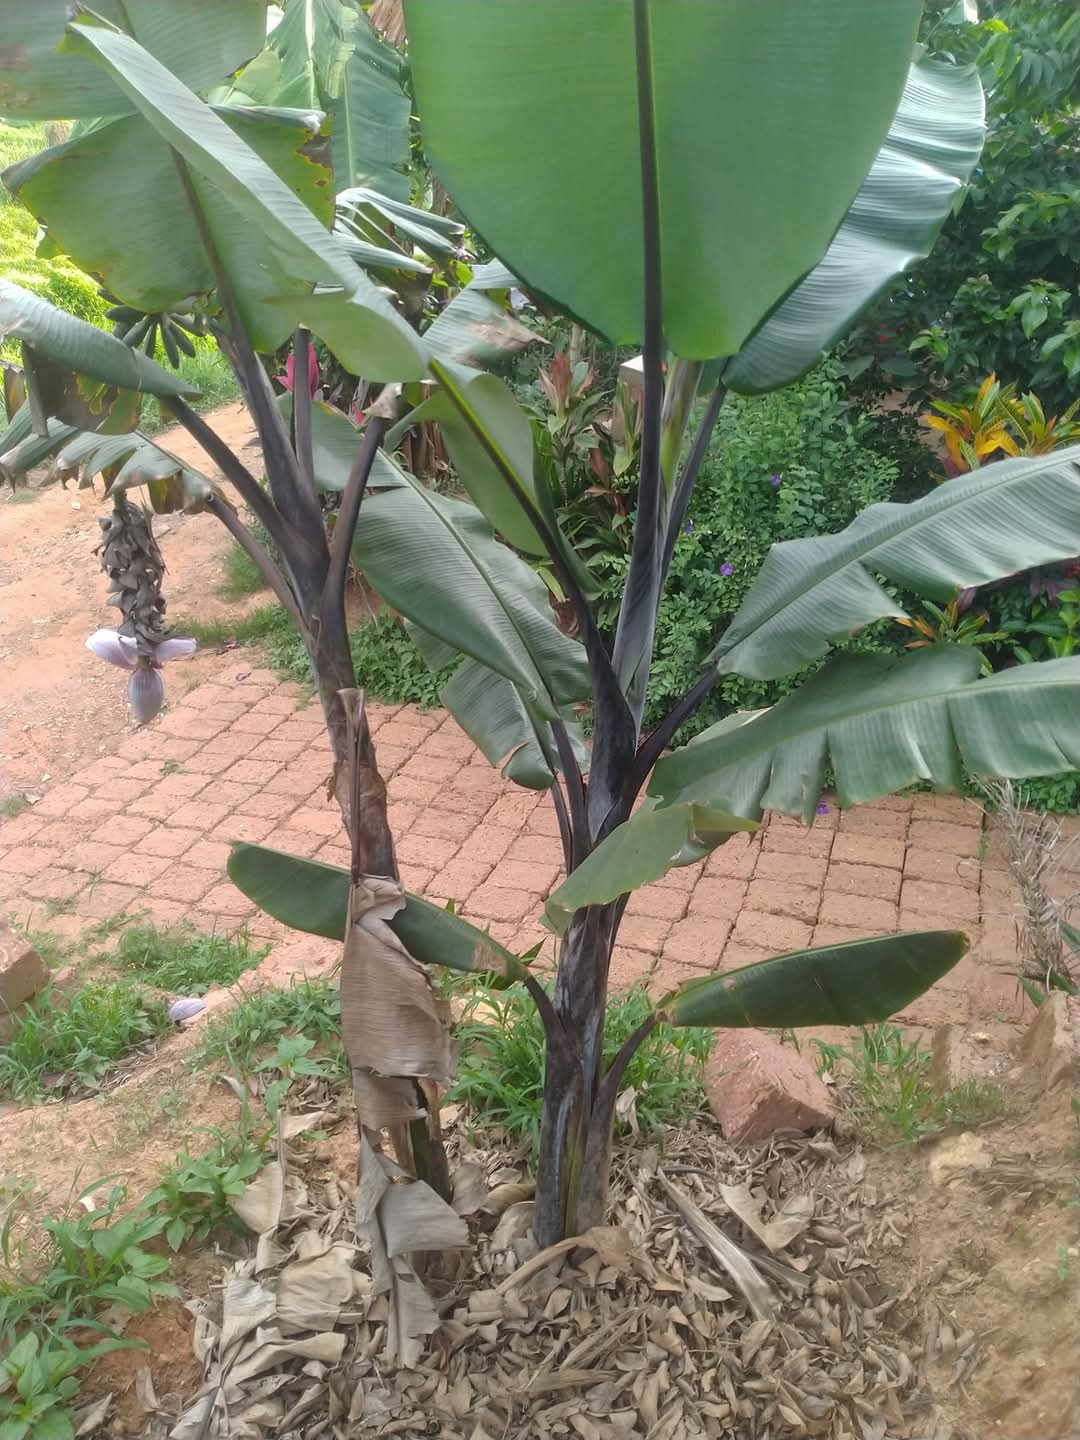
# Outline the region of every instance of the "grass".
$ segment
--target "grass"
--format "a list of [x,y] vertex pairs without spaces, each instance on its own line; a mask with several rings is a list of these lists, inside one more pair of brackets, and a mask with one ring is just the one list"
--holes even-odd
[[301,980],[286,988],[259,991],[233,1005],[223,1014],[207,1022],[191,1063],[201,1068],[210,1062],[226,1062],[234,1073],[252,1076],[272,1053],[276,1053],[283,1038],[300,1035],[310,1041],[336,1063],[344,1064],[338,986],[327,980]]
[[16,818],[30,808],[31,802],[28,796],[23,792],[13,791],[4,796],[0,803],[0,817],[7,818]]
[[[475,990],[467,1002],[457,1033],[462,1047],[457,1077],[446,1099],[469,1105],[477,1128],[498,1127],[530,1146],[534,1161],[538,1150],[543,1081],[544,1033],[538,1011],[525,990],[515,987],[503,992]],[[664,1127],[688,1123],[706,1107],[702,1071],[712,1043],[712,1033],[703,1029],[658,1027],[648,1035],[627,1067],[622,1088],[636,1091],[635,1109],[640,1128],[659,1137]],[[610,1063],[626,1039],[655,1009],[644,989],[635,988],[609,1002],[605,1035],[605,1061]]]
[[57,1096],[60,1092],[73,1089],[95,1090],[124,1056],[167,1030],[170,1025],[164,1006],[128,983],[93,979],[73,991],[68,997],[54,997],[51,986],[19,1010],[8,1044],[0,1052],[0,1094],[8,1094],[19,1100],[34,1101]]
[[235,983],[243,973],[255,967],[270,949],[269,945],[256,945],[244,928],[232,935],[206,934],[187,924],[180,924],[162,929],[151,923],[134,922],[123,929],[114,952],[114,963],[129,974],[162,990],[181,995],[203,995],[213,985],[229,986]]
[[218,587],[218,594],[224,599],[230,601],[238,601],[267,588],[266,581],[258,567],[246,551],[234,542],[224,557],[224,574],[222,582]]
[[931,1055],[917,1040],[907,1042],[898,1028],[882,1023],[872,1029],[862,1028],[858,1041],[847,1047],[814,1040],[821,1058],[820,1071],[848,1068],[854,1082],[850,1105],[860,1123],[879,1141],[913,1143],[955,1125],[973,1126],[998,1118],[1005,1110],[1003,1091],[992,1083],[973,1078],[943,1092],[932,1081],[929,1074]]
[[[213,339],[198,337],[193,340],[196,353],[193,357],[181,354],[178,374],[200,391],[189,402],[198,412],[220,407],[239,397],[239,391],[235,376]],[[154,435],[174,424],[172,417],[162,410],[157,397],[146,397],[140,421],[140,428],[147,434]],[[169,365],[159,340],[157,360]]]

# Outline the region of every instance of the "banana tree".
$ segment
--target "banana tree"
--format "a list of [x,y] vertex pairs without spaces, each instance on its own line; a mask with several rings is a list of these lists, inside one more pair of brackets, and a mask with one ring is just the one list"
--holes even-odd
[[[271,913],[312,932],[347,938],[341,999],[370,1175],[379,1176],[378,1129],[390,1126],[418,1168],[438,1183],[437,1088],[452,1060],[422,960],[490,974],[530,989],[549,1040],[534,1231],[546,1244],[603,1218],[615,1096],[634,1046],[655,1026],[856,1023],[891,1015],[957,962],[967,942],[958,932],[903,935],[790,954],[670,993],[606,1070],[602,1046],[609,960],[630,890],[756,826],[765,807],[810,817],[829,769],[845,804],[924,780],[947,790],[962,770],[1021,777],[1080,763],[1075,717],[1080,661],[1061,660],[982,680],[974,651],[944,647],[899,657],[828,658],[830,644],[899,609],[885,581],[938,598],[1080,550],[1080,459],[1069,449],[949,481],[921,502],[870,507],[844,533],[775,546],[738,614],[717,617],[718,642],[697,682],[650,734],[642,731],[659,597],[692,490],[726,395],[778,389],[809,368],[896,272],[926,253],[980,152],[983,98],[972,72],[910,60],[918,0],[871,8],[854,0],[786,0],[773,6],[676,0],[412,3],[406,7],[412,69],[425,146],[442,183],[521,285],[615,343],[642,345],[644,386],[638,505],[627,581],[614,637],[600,633],[588,569],[561,531],[525,415],[504,383],[483,371],[489,310],[472,294],[418,335],[333,236],[317,159],[326,127],[307,113],[212,108],[194,93],[210,84],[208,57],[177,78],[158,7],[127,0],[128,34],[89,14],[63,27],[63,5],[41,7],[15,92],[2,106],[112,117],[71,142],[13,179],[21,198],[124,303],[160,311],[201,295],[241,381],[262,442],[266,489],[175,392],[174,375],[119,368],[113,340],[8,293],[5,317],[30,351],[63,360],[85,378],[40,390],[20,444],[62,425],[77,427],[89,463],[117,441],[69,401],[73,385],[152,390],[203,445],[281,553],[276,567],[219,490],[189,487],[191,502],[217,515],[256,559],[306,640],[333,742],[338,796],[356,843],[350,872],[238,845],[229,873]],[[376,762],[345,645],[341,584],[350,550],[369,580],[407,619],[432,665],[459,658],[443,699],[465,729],[511,780],[551,795],[568,872],[545,914],[559,941],[557,977],[549,992],[517,956],[400,888]],[[813,678],[765,715],[734,717],[684,748],[667,751],[719,675],[779,677],[825,660]],[[363,431],[306,399],[307,334],[314,333],[355,373],[389,384]],[[440,423],[465,495],[434,494],[393,458],[397,441],[432,418]],[[64,211],[65,177],[92,166],[128,223],[125,244],[85,241],[95,222]],[[282,418],[258,359],[296,335],[292,417]],[[243,3],[214,12],[216,84],[251,38],[229,36]],[[575,609],[578,640],[556,626],[538,567],[554,574]],[[343,491],[332,542],[314,519],[320,485]],[[396,1186],[374,1180],[361,1207],[374,1232]],[[395,1311],[402,1356],[435,1316]],[[380,1281],[393,1290],[404,1258],[384,1253]],[[136,441],[123,468],[113,487],[139,478]],[[21,6],[0,5],[0,41]]]

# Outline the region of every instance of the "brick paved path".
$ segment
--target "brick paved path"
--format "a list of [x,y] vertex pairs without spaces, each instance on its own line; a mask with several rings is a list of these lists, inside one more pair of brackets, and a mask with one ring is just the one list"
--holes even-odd
[[[246,922],[255,934],[280,942],[272,960],[281,975],[328,954],[328,942],[296,937],[256,911],[223,874],[230,839],[244,839],[343,865],[348,859],[336,810],[324,797],[330,756],[319,711],[298,687],[238,665],[235,672],[197,686],[147,729],[124,738],[115,752],[50,789],[32,810],[0,824],[0,907],[70,936],[117,911],[146,910],[161,924],[185,918],[204,928],[230,929]],[[980,808],[968,800],[919,795],[823,815],[811,830],[777,816],[756,837],[736,837],[700,865],[675,871],[631,898],[612,966],[615,987],[647,977],[656,988],[796,947],[909,928],[964,926],[972,935],[973,949],[958,968],[908,1013],[910,1021],[1018,1020],[1023,1012],[1015,981],[1014,896],[996,840],[985,831]],[[405,885],[437,901],[453,900],[462,914],[518,950],[550,937],[538,922],[544,896],[559,872],[560,851],[554,814],[545,798],[503,782],[445,712],[371,706],[380,769],[389,778],[390,810]],[[1061,877],[1066,889],[1080,889],[1080,875]],[[47,914],[60,901],[65,913]]]

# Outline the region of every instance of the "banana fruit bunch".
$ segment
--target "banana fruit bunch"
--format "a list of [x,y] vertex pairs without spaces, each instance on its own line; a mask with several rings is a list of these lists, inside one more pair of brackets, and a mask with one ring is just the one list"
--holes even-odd
[[109,304],[106,314],[113,323],[113,334],[133,348],[142,348],[151,359],[155,354],[159,336],[169,362],[174,368],[179,368],[181,351],[192,358],[196,353],[191,338],[206,333],[205,323],[200,317],[188,312],[157,312],[147,313],[125,304],[103,289],[101,295]]

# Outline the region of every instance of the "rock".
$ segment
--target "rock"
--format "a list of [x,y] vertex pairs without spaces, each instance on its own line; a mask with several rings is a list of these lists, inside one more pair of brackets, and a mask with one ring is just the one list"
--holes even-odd
[[931,1056],[928,1073],[929,1080],[942,1095],[969,1080],[984,1078],[992,1072],[995,1057],[987,1049],[992,1037],[984,1032],[966,1033],[962,1027],[952,1024],[943,1024],[935,1028],[931,1043]]
[[711,1108],[727,1139],[734,1142],[760,1140],[781,1129],[809,1130],[831,1125],[837,1108],[833,1097],[805,1057],[766,1033],[755,1029],[722,1030],[706,1068],[705,1086]]
[[986,1170],[993,1162],[993,1156],[985,1140],[968,1131],[946,1138],[937,1145],[929,1161],[929,1174],[932,1184],[943,1186],[955,1180],[964,1178],[972,1172]]
[[22,933],[13,929],[4,921],[0,919],[0,1015],[6,1015],[44,989],[49,979],[48,968]]
[[1037,1073],[1044,1088],[1049,1089],[1063,1083],[1076,1084],[1080,1079],[1080,1055],[1077,1048],[1080,1025],[1080,1001],[1060,991],[1051,991],[1043,1001],[1021,1040],[1021,1054]]

